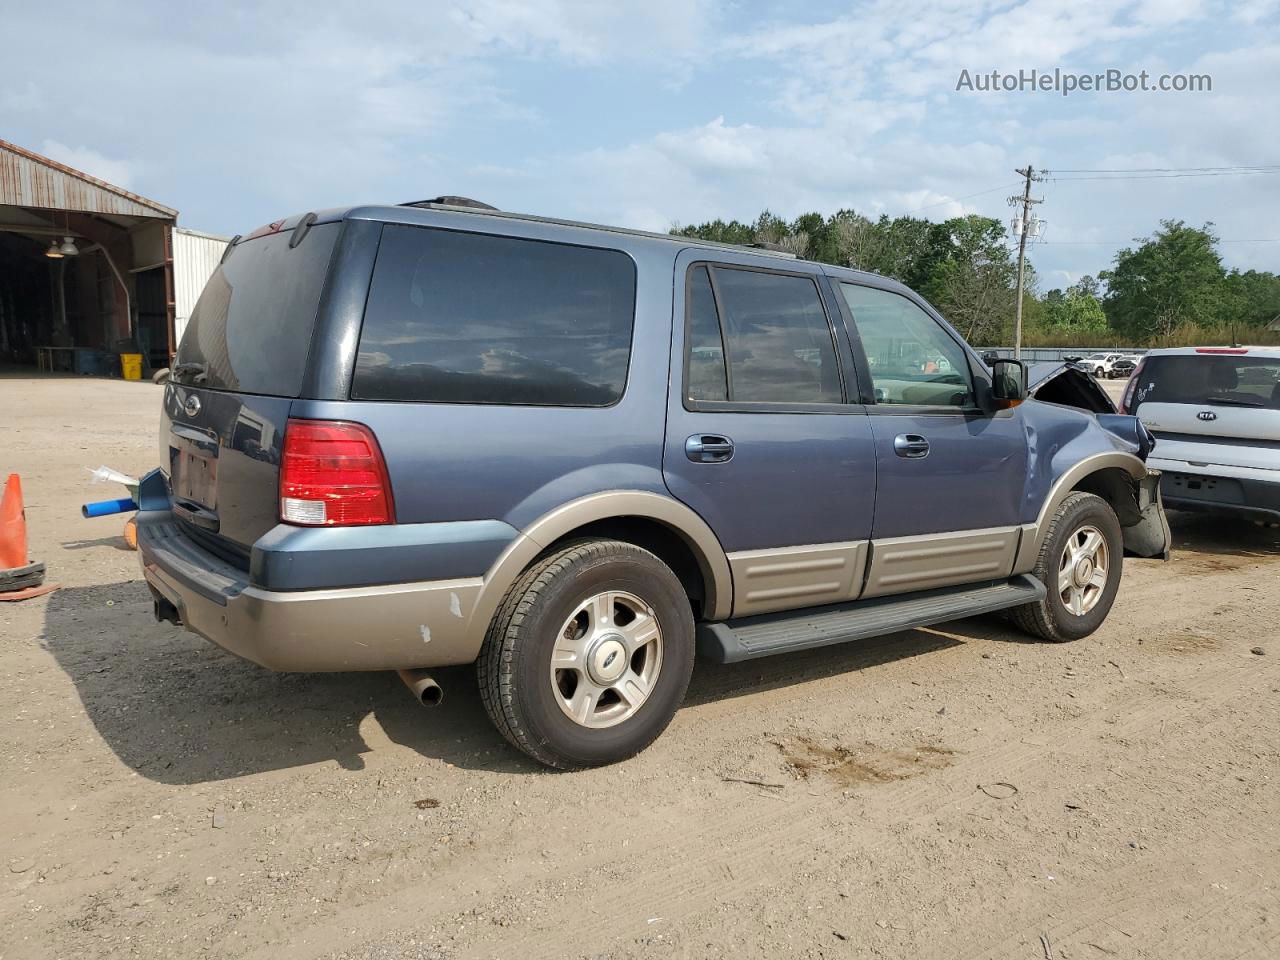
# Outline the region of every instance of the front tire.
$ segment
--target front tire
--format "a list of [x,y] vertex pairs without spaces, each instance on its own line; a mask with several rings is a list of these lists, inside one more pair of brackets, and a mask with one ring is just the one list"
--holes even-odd
[[1098,629],[1105,620],[1113,604],[1121,581],[1123,544],[1119,522],[1109,503],[1095,495],[1076,491],[1065,499],[1055,515],[1032,574],[1045,584],[1047,593],[1043,600],[1013,608],[1011,612],[1014,622],[1025,632],[1052,642],[1068,642],[1088,636]]
[[621,541],[597,540],[570,545],[536,562],[511,588],[490,625],[476,668],[485,709],[499,730],[514,746],[545,765],[562,769],[578,769],[618,762],[643,750],[664,731],[683,699],[692,673],[695,647],[692,610],[682,585],[669,568],[651,552]]

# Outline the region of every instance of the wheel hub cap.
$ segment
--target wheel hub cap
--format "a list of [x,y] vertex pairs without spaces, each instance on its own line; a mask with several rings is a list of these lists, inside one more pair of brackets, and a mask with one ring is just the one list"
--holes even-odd
[[1075,571],[1075,581],[1077,586],[1084,587],[1089,581],[1092,576],[1094,568],[1091,558],[1083,558],[1076,564]]
[[607,686],[617,681],[627,669],[626,649],[620,637],[608,636],[598,640],[588,656],[587,667],[592,679],[599,684]]
[[637,595],[612,589],[583,599],[564,623],[551,653],[549,678],[557,704],[572,721],[587,728],[610,727],[628,720],[647,702],[659,678],[663,661],[663,635],[654,610]]
[[1102,532],[1094,525],[1084,525],[1076,530],[1067,540],[1061,556],[1058,575],[1058,592],[1063,605],[1069,614],[1079,617],[1089,613],[1100,601],[1107,587],[1110,562],[1109,550]]

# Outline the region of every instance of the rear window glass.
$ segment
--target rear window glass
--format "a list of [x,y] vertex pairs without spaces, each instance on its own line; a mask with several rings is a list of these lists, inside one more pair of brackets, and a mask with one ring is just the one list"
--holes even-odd
[[290,230],[238,243],[208,281],[193,310],[177,352],[176,362],[204,364],[204,378],[190,372],[174,377],[177,381],[219,390],[292,397],[300,393],[319,302],[332,251],[340,229],[338,222],[313,226],[296,248],[289,248]]
[[361,335],[352,392],[356,399],[527,405],[607,406],[623,394],[630,354],[635,302],[635,269],[632,260],[620,251],[400,225],[384,226]]
[[1135,407],[1145,402],[1175,403],[1201,405],[1215,404],[1280,409],[1280,360],[1256,357],[1195,354],[1149,357],[1143,366],[1135,392]]

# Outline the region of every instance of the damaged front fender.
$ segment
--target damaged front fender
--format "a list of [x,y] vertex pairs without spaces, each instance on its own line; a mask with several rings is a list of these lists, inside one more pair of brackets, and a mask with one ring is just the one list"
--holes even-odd
[[1136,483],[1136,498],[1140,516],[1138,522],[1124,527],[1122,531],[1125,552],[1139,557],[1169,559],[1171,548],[1171,533],[1163,505],[1160,490],[1160,471],[1149,471],[1147,476]]

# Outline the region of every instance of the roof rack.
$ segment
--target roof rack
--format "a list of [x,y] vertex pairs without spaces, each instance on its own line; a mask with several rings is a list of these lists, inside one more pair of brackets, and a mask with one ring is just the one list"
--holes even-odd
[[496,212],[498,208],[483,202],[466,197],[450,195],[446,195],[427,200],[408,202],[400,204],[400,206],[426,208],[441,206],[477,209]]
[[[791,260],[799,259],[796,254],[778,249],[769,249],[755,245],[737,244],[708,240],[676,234],[662,233],[595,223],[498,210],[480,202],[459,197],[441,197],[436,199],[403,204],[399,206],[427,209],[435,209],[555,225],[582,228],[621,235],[643,237],[718,249],[745,252]],[[451,201],[464,201],[459,204]]]

